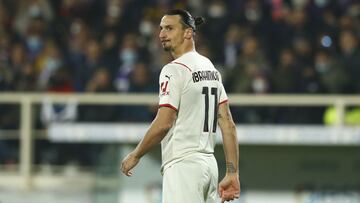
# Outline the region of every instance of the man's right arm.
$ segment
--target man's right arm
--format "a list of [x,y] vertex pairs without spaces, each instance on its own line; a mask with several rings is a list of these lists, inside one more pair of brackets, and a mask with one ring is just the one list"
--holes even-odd
[[232,200],[239,197],[240,193],[240,184],[238,171],[239,155],[238,140],[237,142],[236,128],[235,124],[232,118],[228,103],[224,102],[219,105],[218,118],[218,122],[221,129],[222,134],[224,151],[226,162],[226,175],[219,185],[219,189],[220,197],[222,198],[222,202]]

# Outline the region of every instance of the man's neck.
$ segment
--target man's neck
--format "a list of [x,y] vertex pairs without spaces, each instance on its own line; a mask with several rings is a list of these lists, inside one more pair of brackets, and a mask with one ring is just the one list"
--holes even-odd
[[174,59],[176,59],[183,55],[184,54],[188,52],[195,51],[195,47],[193,41],[192,43],[186,44],[183,45],[185,46],[182,46],[175,50],[171,51],[171,54]]

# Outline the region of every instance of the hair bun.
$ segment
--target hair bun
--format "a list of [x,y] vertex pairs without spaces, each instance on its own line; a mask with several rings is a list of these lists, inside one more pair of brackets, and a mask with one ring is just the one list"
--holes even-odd
[[205,18],[201,17],[196,17],[194,18],[195,22],[195,25],[198,26],[204,23],[205,22]]

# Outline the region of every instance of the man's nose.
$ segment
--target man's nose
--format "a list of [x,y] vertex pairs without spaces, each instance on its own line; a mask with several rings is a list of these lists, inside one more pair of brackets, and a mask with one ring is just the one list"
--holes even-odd
[[159,33],[159,38],[161,39],[166,37],[165,32],[163,32],[162,29]]

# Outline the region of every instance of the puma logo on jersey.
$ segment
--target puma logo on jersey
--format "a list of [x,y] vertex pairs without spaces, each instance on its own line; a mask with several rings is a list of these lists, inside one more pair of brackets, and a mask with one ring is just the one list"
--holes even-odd
[[173,76],[171,75],[169,76],[167,75],[164,76],[167,77],[170,81],[170,78]]

